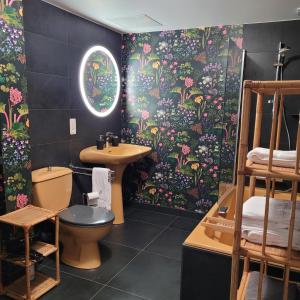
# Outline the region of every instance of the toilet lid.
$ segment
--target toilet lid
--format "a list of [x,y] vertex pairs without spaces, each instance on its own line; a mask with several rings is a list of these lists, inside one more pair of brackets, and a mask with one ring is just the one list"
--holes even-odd
[[66,209],[59,214],[60,220],[62,222],[71,224],[79,226],[100,226],[113,221],[114,220],[114,216],[113,212],[108,210],[104,208],[97,207],[93,207],[82,205],[75,205]]

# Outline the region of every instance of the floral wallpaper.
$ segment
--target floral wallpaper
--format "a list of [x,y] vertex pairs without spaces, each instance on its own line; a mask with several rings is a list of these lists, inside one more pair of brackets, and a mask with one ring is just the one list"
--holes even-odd
[[102,112],[106,112],[113,104],[117,87],[117,76],[116,71],[112,62],[109,56],[101,51],[94,51],[89,57],[85,66],[84,71],[84,81],[85,91],[87,95],[88,100],[92,107],[97,111]]
[[3,165],[1,157],[2,157],[1,144],[0,145],[0,214],[3,214],[5,211],[5,199],[4,186],[3,169]]
[[0,55],[0,107],[1,129],[1,140],[3,163],[3,175],[5,199],[5,208],[7,212],[23,207],[28,203],[31,193],[31,171],[29,138],[28,129],[29,125],[28,112],[28,108],[26,102],[26,95],[27,89],[25,75],[24,33],[23,28],[23,10],[21,1],[7,0],[0,3],[0,38],[1,42]]
[[205,213],[217,200],[219,183],[232,181],[233,162],[234,158],[241,67],[243,32],[243,26],[221,26],[183,30],[124,35],[122,48],[123,102],[122,116],[123,122],[122,137],[125,142],[151,146],[153,150],[151,157],[138,163],[132,168],[127,170],[128,174],[124,187],[126,198],[141,203]]

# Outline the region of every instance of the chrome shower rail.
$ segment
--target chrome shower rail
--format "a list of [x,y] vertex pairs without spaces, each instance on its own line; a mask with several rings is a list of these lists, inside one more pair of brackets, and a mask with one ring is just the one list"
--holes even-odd
[[[72,164],[69,165],[69,166],[72,170],[74,174],[82,175],[87,176],[92,176],[92,174],[91,173],[87,173],[78,171],[75,170],[80,170],[89,172],[93,172],[92,171],[93,168],[81,167],[75,166]],[[110,170],[109,175],[109,181],[112,182],[114,178],[115,172],[116,171]]]

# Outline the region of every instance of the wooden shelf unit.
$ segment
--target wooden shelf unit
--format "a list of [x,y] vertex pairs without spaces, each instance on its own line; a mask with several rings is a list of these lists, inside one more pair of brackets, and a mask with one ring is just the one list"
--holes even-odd
[[[37,299],[41,296],[60,283],[59,251],[59,221],[58,212],[54,212],[49,210],[37,207],[29,204],[28,206],[5,215],[0,216],[0,223],[3,223],[23,228],[25,240],[25,258],[20,260],[11,258],[5,254],[0,256],[0,262],[5,261],[21,266],[25,268],[25,275],[15,281],[8,286],[4,287],[2,283],[2,272],[0,272],[1,279],[0,292],[7,295],[12,298],[17,299],[26,299],[30,300]],[[39,272],[35,272],[35,278],[30,281],[30,267],[36,262],[30,259],[30,249],[33,249],[45,257],[56,252],[56,268],[55,279]],[[34,226],[46,220],[50,220],[55,223],[55,245],[50,244],[39,241],[34,242],[30,247],[30,229]]]
[[[300,95],[300,81],[244,81],[243,96],[240,132],[237,175],[237,184],[235,202],[235,219],[233,227],[229,224],[223,224],[217,220],[207,220],[208,226],[216,226],[225,227],[227,231],[233,233],[232,269],[231,272],[231,289],[230,300],[244,300],[250,271],[249,268],[249,260],[255,260],[260,262],[260,270],[257,291],[258,299],[264,299],[262,294],[264,277],[267,273],[268,266],[273,264],[283,267],[284,273],[282,280],[283,288],[283,300],[288,300],[288,289],[291,269],[296,270],[300,270],[300,252],[292,250],[292,245],[295,222],[298,184],[300,180],[299,166],[300,156],[300,123],[299,121],[296,145],[296,162],[294,168],[286,168],[273,166],[273,158],[274,150],[280,150],[280,137],[284,107],[284,97],[287,95]],[[270,197],[274,197],[275,187],[276,180],[286,180],[291,181],[292,187],[290,195],[291,207],[291,215],[288,232],[288,243],[287,248],[284,248],[267,246],[267,233]],[[260,245],[252,243],[241,238],[242,234],[241,230],[242,224],[243,199],[245,191],[245,177],[250,175],[249,197],[256,195],[256,178],[261,177],[265,178],[266,184],[266,200],[262,244]],[[257,94],[256,103],[255,123],[253,143],[253,149],[260,146],[264,96],[274,96],[274,104],[273,108],[269,149],[269,158],[266,165],[254,163],[250,162],[247,158],[249,139],[249,133],[250,115],[252,96],[253,92]],[[244,257],[244,269],[242,279],[239,283],[239,267],[240,257]]]
[[10,285],[6,287],[6,289],[5,294],[10,297],[14,299],[37,299],[47,292],[51,289],[59,284],[59,281],[49,276],[47,276],[39,272],[35,272],[35,279],[31,281],[31,298],[28,298],[27,290],[26,285],[27,283],[26,276],[22,276],[22,277],[15,281]]

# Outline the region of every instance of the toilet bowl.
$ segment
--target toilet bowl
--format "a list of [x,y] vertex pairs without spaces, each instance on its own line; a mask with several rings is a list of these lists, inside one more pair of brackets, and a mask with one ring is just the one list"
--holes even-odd
[[98,245],[98,241],[102,239],[111,230],[114,217],[113,213],[103,208],[80,205],[74,205],[60,213],[61,240],[63,244],[63,250],[61,258],[64,263],[78,268],[89,269],[100,267],[101,262]]
[[110,211],[99,207],[91,207],[83,205],[75,205],[68,207],[70,201],[72,189],[72,170],[62,167],[53,167],[40,169],[32,171],[33,193],[33,205],[56,211],[60,211],[59,215],[60,219],[60,239],[63,245],[63,249],[61,258],[64,263],[73,267],[84,269],[92,269],[101,266],[101,261],[98,242],[111,230],[114,218],[114,214]]

